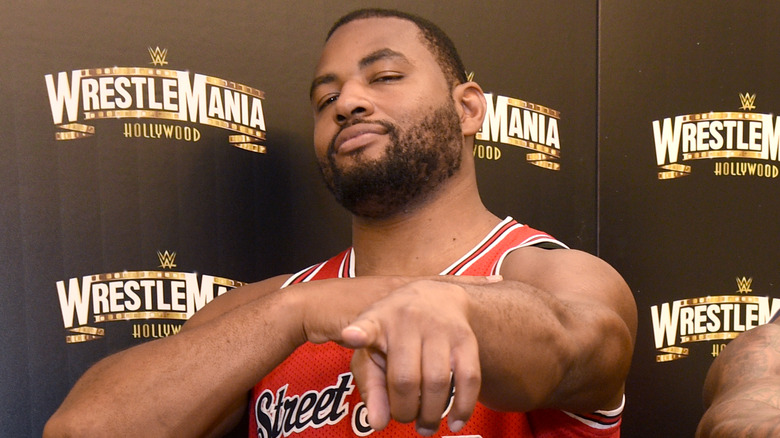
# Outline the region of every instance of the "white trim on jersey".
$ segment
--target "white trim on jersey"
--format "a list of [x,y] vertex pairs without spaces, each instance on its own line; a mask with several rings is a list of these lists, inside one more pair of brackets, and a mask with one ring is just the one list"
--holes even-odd
[[[466,254],[439,274],[444,276],[461,263],[471,257],[475,255],[475,257],[451,275],[460,275],[478,261],[486,254],[490,253],[496,245],[500,244],[510,233],[517,229],[526,227],[526,225],[518,223],[511,226],[498,235],[499,230],[512,221],[513,217],[506,217],[503,221],[496,226],[490,233],[471,250]],[[503,252],[495,266],[492,273],[494,275],[500,273],[500,268],[504,260],[509,253],[519,248],[544,243],[553,243],[560,246],[565,249],[570,249],[567,245],[551,237],[545,233],[541,232],[528,237],[517,245]],[[484,244],[496,236],[495,241],[487,247],[481,248]]]
[[[613,422],[608,422],[602,423],[589,418],[566,411],[562,411],[562,412],[588,426],[595,429],[601,429],[603,430],[612,428],[617,426],[617,423]],[[606,418],[616,419],[616,418],[621,416],[625,406],[625,394],[624,394],[620,405],[618,408],[611,410],[599,410],[594,412],[593,415],[602,416]]]
[[[349,259],[348,274],[348,278],[356,278],[355,260],[355,256],[354,247],[351,247],[348,259]],[[339,275],[341,279],[341,276],[344,271],[344,260],[342,260],[341,265],[339,269]]]
[[[500,229],[513,220],[511,217],[507,217],[489,232],[485,237],[485,238],[476,245],[469,251],[467,253],[441,272],[439,275],[445,275],[461,263],[476,254],[486,242],[493,238]],[[450,275],[460,275],[464,269],[470,266],[485,253],[489,251],[489,249],[483,249],[480,255],[456,272],[454,272]],[[501,241],[500,237],[496,242]],[[495,243],[489,248],[491,248],[496,244]]]
[[543,234],[539,234],[530,237],[520,244],[511,248],[507,250],[501,255],[494,268],[492,273],[493,275],[500,274],[501,267],[506,257],[513,251],[520,248],[528,246],[536,245],[542,243],[553,243],[560,246],[564,249],[569,249],[569,247],[560,241],[546,237],[547,236]]
[[290,276],[283,284],[280,289],[286,288],[288,286],[298,278],[303,273],[315,266],[317,266],[311,273],[301,280],[301,282],[308,282],[312,278],[325,266],[326,262],[320,263],[318,267],[316,264],[312,265],[307,268],[300,271]]

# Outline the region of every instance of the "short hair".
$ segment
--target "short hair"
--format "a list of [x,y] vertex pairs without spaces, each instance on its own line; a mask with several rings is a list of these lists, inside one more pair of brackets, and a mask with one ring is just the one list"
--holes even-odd
[[369,18],[397,18],[409,21],[416,25],[422,35],[424,43],[434,56],[448,81],[452,85],[468,81],[463,63],[453,42],[441,28],[427,19],[408,13],[390,9],[372,8],[366,8],[353,11],[343,16],[335,22],[327,34],[326,42],[330,39],[331,35],[340,27],[352,21]]

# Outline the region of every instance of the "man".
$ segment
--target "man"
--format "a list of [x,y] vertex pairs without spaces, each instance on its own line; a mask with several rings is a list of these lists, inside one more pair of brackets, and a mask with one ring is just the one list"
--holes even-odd
[[774,320],[741,334],[728,345],[713,363],[706,377],[703,394],[706,410],[699,424],[696,434],[698,438],[736,437],[767,438],[780,436],[780,354],[780,322],[775,315]]
[[296,274],[272,278],[228,293],[196,313],[178,335],[141,345],[100,361],[83,376],[46,426],[46,436],[65,431],[76,435],[215,436],[231,428],[247,409],[246,391],[250,392],[250,436],[415,436],[415,431],[425,436],[618,436],[622,398],[636,331],[636,308],[624,280],[606,263],[581,251],[543,248],[564,246],[548,235],[490,213],[479,200],[472,149],[487,107],[481,87],[466,80],[462,63],[448,38],[429,22],[394,11],[364,10],[345,16],[330,30],[310,91],[315,120],[314,143],[323,176],[339,202],[352,212],[353,246],[332,259]]

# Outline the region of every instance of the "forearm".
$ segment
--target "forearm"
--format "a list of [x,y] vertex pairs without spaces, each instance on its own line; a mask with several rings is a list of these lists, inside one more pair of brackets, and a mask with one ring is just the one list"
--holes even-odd
[[780,326],[776,322],[765,324],[744,333],[731,341],[710,367],[704,384],[703,397],[707,410],[701,420],[697,432],[697,437],[769,437],[780,436]]
[[170,436],[199,436],[207,432],[244,399],[248,390],[301,343],[300,324],[295,322],[293,307],[283,293],[259,298],[191,330],[185,330],[174,336],[143,344],[109,357],[98,363],[81,378],[45,428],[46,437],[71,434],[79,436],[117,435]]
[[195,315],[177,335],[140,345],[105,359],[94,366],[81,378],[46,427],[47,436],[67,436],[69,430],[76,436],[116,435],[171,436],[200,436],[208,434],[216,427],[221,429],[230,425],[224,420],[245,404],[247,392],[305,341],[320,342],[339,339],[342,328],[370,303],[410,280],[397,277],[324,280],[296,285],[278,292],[283,278],[279,277],[232,292],[216,300]]
[[524,411],[546,407],[553,407],[575,411],[586,411],[605,408],[616,401],[628,371],[633,343],[630,329],[617,313],[603,306],[572,302],[564,303],[553,295],[523,283],[510,281],[470,289],[472,327],[479,341],[482,384],[480,399],[484,404],[499,410]]
[[719,403],[711,407],[702,418],[696,433],[696,438],[771,438],[780,436],[780,410],[775,406],[765,402],[737,397],[733,399]]

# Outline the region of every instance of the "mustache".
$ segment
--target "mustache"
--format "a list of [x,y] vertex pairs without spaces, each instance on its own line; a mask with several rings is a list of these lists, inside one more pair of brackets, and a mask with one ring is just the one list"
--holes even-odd
[[391,137],[395,136],[398,130],[395,124],[382,120],[368,120],[357,118],[349,121],[340,127],[338,131],[334,134],[329,143],[327,151],[328,156],[331,156],[335,154],[335,144],[338,137],[345,129],[360,124],[370,124],[383,126]]

